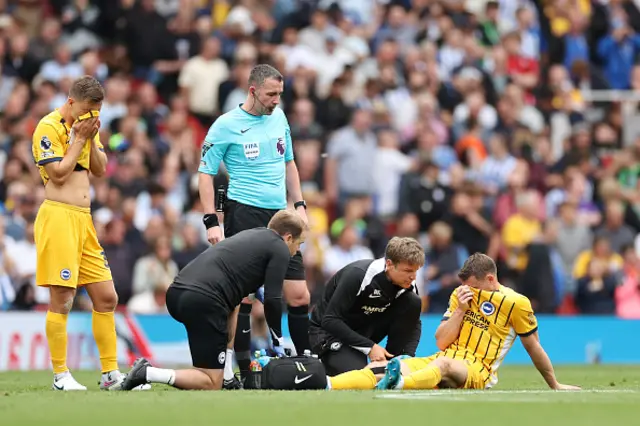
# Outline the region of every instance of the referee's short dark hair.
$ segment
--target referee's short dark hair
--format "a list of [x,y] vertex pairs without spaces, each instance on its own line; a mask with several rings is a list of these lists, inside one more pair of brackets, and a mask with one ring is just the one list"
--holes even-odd
[[395,266],[399,263],[405,262],[411,265],[417,265],[421,267],[425,264],[425,254],[424,250],[418,241],[412,238],[406,237],[393,237],[387,244],[385,252],[385,258],[391,261]]
[[282,82],[284,79],[281,73],[275,68],[270,65],[266,64],[258,64],[251,70],[248,82],[250,86],[252,85],[258,87],[262,86],[266,80],[273,79]]
[[487,255],[479,252],[471,255],[464,263],[458,274],[459,279],[464,282],[465,281],[472,277],[481,280],[490,274],[497,275],[497,268],[493,259]]
[[291,234],[294,239],[299,239],[303,231],[307,229],[307,226],[300,216],[295,212],[288,210],[280,210],[271,219],[268,224],[268,228],[276,232],[280,235]]

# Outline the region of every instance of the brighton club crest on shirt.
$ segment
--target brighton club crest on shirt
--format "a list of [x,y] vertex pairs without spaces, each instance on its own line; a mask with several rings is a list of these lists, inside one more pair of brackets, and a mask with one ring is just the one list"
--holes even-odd
[[279,154],[279,155],[283,156],[285,152],[285,147],[284,138],[280,137],[277,142],[277,150]]

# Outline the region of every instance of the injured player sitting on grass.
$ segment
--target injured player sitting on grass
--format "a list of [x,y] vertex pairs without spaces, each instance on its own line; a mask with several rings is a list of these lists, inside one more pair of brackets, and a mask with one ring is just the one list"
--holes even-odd
[[348,372],[329,378],[328,388],[336,390],[351,389],[391,389],[424,390],[442,388],[486,389],[496,386],[498,380],[497,371],[518,335],[534,364],[550,388],[557,390],[580,390],[577,386],[565,385],[557,382],[551,361],[539,342],[537,321],[528,298],[500,284],[497,280],[496,265],[490,257],[477,252],[466,260],[459,274],[462,284],[451,295],[448,309],[435,335],[439,352],[427,358],[417,358],[404,356],[393,358],[390,362],[383,361],[370,364],[367,368]]

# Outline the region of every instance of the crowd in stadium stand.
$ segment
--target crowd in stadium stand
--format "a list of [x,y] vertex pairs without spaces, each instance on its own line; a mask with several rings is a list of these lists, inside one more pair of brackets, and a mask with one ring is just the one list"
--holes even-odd
[[[498,260],[500,281],[527,295],[539,313],[615,314],[627,318],[640,318],[640,127],[627,118],[638,111],[637,102],[589,102],[589,90],[640,90],[640,13],[638,0],[236,0],[0,0],[1,75],[0,80],[0,309],[30,310],[47,303],[47,291],[34,286],[36,258],[32,223],[45,192],[31,153],[31,135],[39,119],[65,101],[71,80],[87,73],[99,79],[106,89],[99,134],[109,154],[107,178],[93,179],[93,218],[112,271],[121,304],[136,313],[164,313],[164,293],[177,271],[208,246],[197,191],[197,170],[203,138],[214,119],[245,101],[248,73],[256,63],[271,63],[286,76],[281,106],[288,115],[312,232],[303,251],[313,300],[320,295],[326,278],[351,261],[383,255],[385,243],[392,235],[413,236],[424,244],[428,260],[418,279],[426,313],[443,313],[464,257],[479,250]],[[76,309],[91,308],[81,293],[76,299]]]

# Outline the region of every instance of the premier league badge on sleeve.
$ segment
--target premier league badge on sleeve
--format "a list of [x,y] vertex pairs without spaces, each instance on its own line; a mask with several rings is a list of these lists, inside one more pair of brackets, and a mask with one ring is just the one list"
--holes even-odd
[[49,138],[46,135],[42,137],[40,143],[41,149],[44,151],[48,151],[51,149],[52,145],[52,143]]

